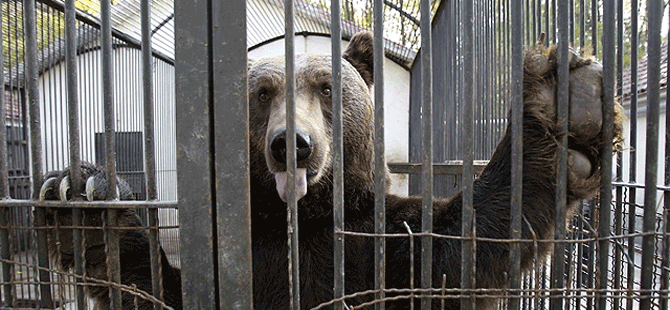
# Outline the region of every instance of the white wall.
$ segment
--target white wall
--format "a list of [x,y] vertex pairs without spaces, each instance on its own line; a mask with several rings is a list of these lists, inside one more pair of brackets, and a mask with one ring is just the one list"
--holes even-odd
[[[409,118],[409,98],[410,72],[386,57],[384,63],[384,97],[385,153],[387,162],[408,162]],[[331,48],[330,37],[312,35],[308,36],[295,36],[295,53],[331,54]],[[280,39],[263,45],[248,52],[249,59],[284,55],[284,40]],[[406,174],[392,174],[391,192],[400,195],[408,195],[408,179]],[[346,49],[348,42],[343,40],[342,51]]]
[[[646,97],[639,97],[638,102],[637,131],[636,133],[637,145],[634,150],[629,143],[631,142],[629,102],[625,102],[626,118],[624,122],[624,150],[622,159],[623,181],[628,183],[631,179],[630,170],[630,157],[635,155],[636,161],[636,172],[634,177],[635,183],[644,184],[646,171],[647,122],[646,103]],[[659,123],[658,138],[658,148],[657,152],[658,160],[658,164],[656,168],[657,174],[657,184],[664,185],[665,181],[665,143],[666,121],[665,110],[666,94],[665,90],[661,90]],[[657,213],[662,214],[663,210],[663,206],[661,203],[663,196],[662,192],[658,190],[656,199]],[[644,205],[644,188],[637,190],[636,203],[641,206]],[[642,208],[637,208],[638,213],[642,214]],[[615,164],[613,176],[616,176],[616,166]]]

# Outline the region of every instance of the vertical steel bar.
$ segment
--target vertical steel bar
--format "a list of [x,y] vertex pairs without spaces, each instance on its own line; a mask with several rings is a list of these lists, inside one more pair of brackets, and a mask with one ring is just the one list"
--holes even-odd
[[[23,4],[24,6],[24,16],[26,68],[26,81],[30,111],[30,118],[31,142],[33,166],[33,183],[32,198],[37,199],[42,182],[41,131],[40,123],[39,119],[40,115],[38,81],[37,64],[37,48],[35,6],[35,0],[25,0]],[[46,237],[45,230],[37,230],[38,252],[38,265],[45,268],[49,268],[49,258],[46,249]],[[51,286],[47,284],[41,284],[40,289],[41,307],[52,307],[52,301]],[[42,208],[36,208],[35,213],[35,227],[41,227],[45,226],[44,216],[45,210]],[[42,283],[50,283],[50,274],[44,270],[39,270],[39,278]],[[3,251],[7,250],[7,254],[9,258],[9,246],[4,246]],[[6,294],[7,301],[11,302],[11,294]],[[6,148],[6,143],[2,143],[2,148]],[[5,120],[4,112],[1,117]],[[4,180],[6,180],[5,176],[0,176]],[[7,193],[1,197],[6,197],[9,193]],[[2,130],[6,129],[3,123]],[[3,108],[6,108],[4,103],[2,103]],[[4,100],[4,92],[2,96]]]
[[593,50],[593,54],[597,56],[598,54],[598,0],[592,0],[591,3],[591,43]]
[[[670,191],[666,190],[664,192],[664,210],[662,223],[666,226],[662,229],[663,235],[663,240],[661,260],[661,270],[660,289],[667,292],[670,287]],[[670,109],[666,108],[670,106],[670,95],[666,86],[665,132],[666,130],[665,141],[665,183],[664,181],[665,186],[670,186]],[[670,297],[666,294],[661,294],[660,303],[660,309],[668,309]],[[670,64],[670,57],[667,57],[670,53],[670,45],[665,50],[667,65]],[[670,75],[666,75],[666,85],[670,85]],[[668,16],[670,20],[670,10],[669,10]]]
[[[624,48],[623,34],[624,30],[623,9],[623,0],[619,0],[617,3],[617,59],[616,85],[617,85],[616,94],[617,98],[623,98],[623,74]],[[615,236],[621,236],[623,232],[623,186],[616,186],[615,211]],[[613,285],[614,289],[620,290],[622,278],[622,247],[615,246],[614,264],[614,281]],[[616,180],[620,182],[623,178],[623,166],[622,151],[617,148]],[[618,291],[613,299],[615,309],[620,309],[621,299],[617,297],[622,295]]]
[[[116,158],[115,135],[114,84],[112,50],[111,17],[111,4],[110,0],[104,0],[100,2],[101,44],[101,61],[103,96],[105,139],[105,175],[107,183],[106,194],[106,200],[117,200],[117,195],[116,168],[115,162]],[[118,237],[117,210],[113,209],[105,209],[106,217],[106,225],[109,229],[106,233],[106,252],[108,279],[115,283],[120,283],[120,263]],[[109,292],[112,309],[116,307],[121,307],[121,291],[117,288],[111,287]]]
[[[212,186],[216,181],[212,172],[214,164],[212,90],[212,54],[211,27],[213,22],[220,22],[221,18],[212,18],[211,5],[221,5],[221,1],[205,1],[175,0],[175,77],[178,82],[175,86],[175,102],[177,157],[177,182],[179,205],[189,207],[179,209],[180,242],[182,249],[181,256],[183,309],[203,309],[211,308],[219,302],[217,257],[218,243],[214,217],[217,211],[214,207],[217,199]],[[230,1],[225,1],[227,5],[220,13],[230,13],[231,18],[237,16],[245,16],[244,12],[240,12],[241,5],[228,5]],[[241,30],[231,27],[236,24],[227,22],[227,26],[216,28],[225,32],[224,38],[237,34]],[[246,59],[234,58],[233,64],[246,64]],[[238,191],[225,198],[230,199],[241,196],[242,191]],[[237,297],[237,292],[233,291],[225,295],[231,298]],[[232,280],[239,280],[234,273],[230,273]],[[229,285],[227,289],[233,289],[239,286]],[[239,44],[228,44],[232,48]],[[232,233],[236,230],[230,229],[227,233]],[[238,186],[232,190],[241,190]],[[231,217],[231,222],[238,219]]]
[[287,0],[285,3],[285,22],[286,30],[285,35],[286,91],[286,121],[287,129],[286,133],[287,153],[287,177],[288,197],[287,206],[288,226],[289,264],[288,268],[289,272],[289,281],[291,296],[291,308],[294,310],[300,310],[300,289],[299,266],[298,219],[297,200],[295,184],[296,184],[296,168],[297,164],[296,159],[295,108],[295,92],[296,88],[295,73],[295,57],[294,40],[295,36],[294,17],[294,0]]
[[[513,32],[511,45],[512,51],[511,55],[512,73],[511,80],[512,94],[511,103],[512,107],[511,114],[512,146],[511,188],[512,192],[511,199],[510,220],[510,239],[522,239],[522,212],[523,200],[522,196],[523,184],[523,82],[523,43],[520,35],[525,31],[521,22],[524,13],[517,2],[513,0],[511,10],[516,13],[512,15],[511,23]],[[517,289],[521,288],[521,273],[520,262],[521,260],[520,243],[513,241],[510,245],[509,269],[510,281],[510,289]],[[509,309],[519,309],[519,305],[520,299],[516,298],[517,293],[509,293],[514,296],[509,301]]]
[[[374,58],[375,112],[375,234],[382,234],[386,232],[386,195],[386,163],[384,149],[384,58],[384,5],[382,0],[375,0],[374,5],[374,32],[375,34],[373,46],[374,52]],[[377,296],[378,299],[383,299],[385,295],[382,291],[386,286],[386,243],[383,236],[375,238],[375,288],[381,292]],[[384,303],[376,303],[375,310],[384,310]]]
[[[156,174],[154,121],[153,72],[151,30],[151,4],[149,0],[141,0],[141,44],[143,91],[144,121],[144,158],[146,182],[146,197],[147,201],[157,201]],[[159,248],[158,213],[158,209],[154,208],[148,209],[149,225],[150,260],[151,267],[153,296],[163,300],[163,290],[161,274],[161,254]],[[161,305],[156,304],[153,309],[157,310],[162,309]]]
[[647,99],[646,159],[645,168],[645,187],[643,232],[649,234],[642,237],[642,261],[640,287],[641,291],[640,304],[640,310],[647,310],[651,308],[652,302],[653,275],[655,248],[655,236],[651,234],[655,232],[657,185],[658,146],[659,132],[659,102],[661,47],[661,29],[664,1],[658,0],[648,0],[647,5],[648,31],[648,47],[647,88],[648,92]]
[[[557,154],[557,164],[555,194],[555,216],[554,253],[551,271],[551,288],[560,290],[565,288],[564,278],[565,268],[565,247],[566,229],[565,225],[567,197],[567,146],[569,90],[569,46],[568,1],[559,1],[558,8],[559,15],[557,29],[558,40],[557,61],[558,80],[557,81],[556,120],[560,127],[559,146]],[[553,310],[563,309],[563,305],[564,291],[555,291],[552,297],[561,296],[560,298],[551,298],[550,305]]]
[[545,40],[544,42],[545,46],[549,46],[549,41],[555,36],[555,32],[552,32],[550,28],[550,4],[551,0],[545,0],[544,16],[545,30]]
[[[463,77],[464,89],[461,105],[461,119],[463,123],[461,147],[463,151],[462,197],[463,201],[462,210],[462,225],[461,233],[464,238],[461,249],[461,288],[472,289],[476,287],[474,270],[476,257],[475,253],[473,224],[475,215],[473,205],[473,126],[473,117],[475,102],[475,77],[473,73],[474,55],[473,43],[474,27],[473,20],[474,13],[473,1],[466,0],[462,4],[462,52],[464,73]],[[472,296],[468,299],[461,299],[461,309],[476,309],[475,300]]]
[[[615,73],[616,55],[615,25],[616,15],[616,2],[612,1],[603,1],[603,32],[602,36],[603,42],[603,93],[602,97],[603,103],[603,125],[604,141],[612,141],[614,98]],[[612,177],[612,157],[613,151],[611,143],[604,143],[602,151],[602,161],[601,165],[602,181],[602,187],[600,197],[599,239],[599,273],[598,289],[603,290],[608,289],[609,279],[609,265],[610,259],[609,252],[609,245],[610,241],[608,238],[611,234],[611,217],[612,187],[611,181]],[[597,309],[606,309],[607,305],[607,293],[597,293]]]
[[575,32],[574,28],[575,16],[574,11],[575,9],[574,0],[570,0],[569,7],[569,38],[570,46],[574,46]]
[[541,3],[540,5],[541,0],[533,0],[532,15],[533,23],[532,27],[533,35],[531,42],[528,43],[530,44],[534,44],[539,37],[539,33],[541,32],[541,23],[540,19],[541,19],[540,9]]
[[[599,15],[598,6],[599,0],[591,0],[591,46],[593,50],[593,54],[597,57],[598,53],[598,25]],[[595,277],[595,266],[596,246],[595,242],[590,242],[588,250],[587,282],[589,288],[593,288],[593,285]],[[596,219],[595,219],[597,210],[594,201],[588,201],[589,213],[589,224],[593,227],[595,227]],[[586,301],[588,310],[593,309],[594,298],[589,297]]]
[[[9,261],[10,260],[9,241],[9,208],[4,207],[0,209],[0,256],[3,260],[1,264],[2,268],[2,280],[3,284],[1,289],[0,304],[4,307],[11,307],[13,298],[11,290],[11,273]],[[7,159],[6,112],[5,98],[4,92],[0,97],[0,200],[9,199],[9,194],[8,170]],[[0,30],[5,28],[3,24],[4,18],[2,9],[0,6]],[[4,49],[0,49],[0,63],[4,64]],[[0,77],[0,85],[5,85],[4,73]],[[0,31],[0,42],[4,42],[4,32]],[[29,73],[33,73],[35,64],[32,64],[33,67]]]
[[[432,226],[433,208],[432,204],[433,194],[433,156],[432,152],[433,146],[433,134],[432,130],[433,126],[432,105],[432,58],[431,17],[430,0],[421,0],[420,6],[421,52],[421,77],[422,125],[423,146],[422,177],[422,232],[432,232]],[[423,289],[429,289],[432,285],[432,239],[429,235],[421,238],[421,284]],[[430,298],[422,298],[421,303],[421,308],[427,310],[431,308],[431,302]]]
[[[556,0],[552,0],[551,3],[551,25],[553,28],[553,34],[551,43],[553,44],[557,44],[557,39],[558,35],[557,31],[558,29],[556,16],[557,12],[557,7]],[[569,18],[567,15],[569,12],[569,10],[566,6],[565,18],[566,16],[566,23]],[[567,2],[567,0],[563,0],[560,2]]]
[[[629,132],[629,144],[631,150],[637,150],[638,114],[638,50],[637,48],[639,39],[637,31],[631,31],[630,35],[631,49],[631,65],[630,69],[631,75],[630,95]],[[627,297],[626,310],[632,310],[634,306],[633,289],[635,282],[635,258],[636,254],[634,237],[630,237],[627,241],[628,248],[627,281]],[[635,233],[637,208],[636,209],[637,195],[637,189],[630,186],[628,204],[628,225],[627,234]],[[629,152],[629,183],[635,183],[637,179],[637,152]],[[631,29],[638,29],[638,0],[631,0]]]
[[[332,79],[333,135],[333,180],[334,192],[333,196],[334,228],[334,298],[342,298],[345,293],[345,275],[344,242],[345,236],[337,233],[344,232],[344,208],[343,143],[342,92],[342,78],[341,74],[342,70],[341,31],[341,0],[333,0],[331,3],[331,14],[332,66],[333,70]],[[335,310],[342,310],[346,308],[343,301],[334,305]]]
[[[374,78],[375,130],[375,221],[375,234],[381,234],[385,233],[385,224],[386,218],[385,205],[386,173],[385,150],[384,127],[384,72],[383,68],[385,56],[384,49],[384,5],[382,0],[375,0],[373,9],[374,29],[373,55],[374,63]],[[377,237],[375,240],[375,289],[380,291],[375,298],[382,299],[386,296],[382,291],[385,287],[385,274],[386,270],[385,253],[385,241],[384,237]],[[374,306],[376,310],[381,310],[385,309],[384,303],[378,303]]]
[[580,0],[579,5],[579,11],[580,9],[579,16],[579,42],[580,50],[584,48],[585,44],[585,4],[584,0]]
[[[81,172],[79,168],[80,162],[79,137],[79,131],[78,116],[79,112],[77,80],[77,37],[75,0],[67,0],[65,4],[65,28],[66,46],[65,50],[67,86],[67,97],[69,136],[69,151],[70,175],[69,175],[71,187],[71,197],[80,197],[80,190],[78,184],[81,184]],[[84,258],[84,248],[82,242],[82,229],[77,228],[73,229],[74,269],[75,275],[84,275],[84,270],[83,262]],[[82,285],[77,285],[76,293],[77,305],[79,310],[84,310],[84,294]],[[78,226],[82,224],[82,218],[81,209],[75,207],[72,211],[72,220],[74,225]],[[77,278],[75,282],[80,283],[81,279]]]
[[213,132],[216,158],[215,168],[216,184],[214,188],[216,199],[217,240],[218,254],[215,258],[218,262],[219,308],[224,309],[238,304],[240,309],[251,309],[253,304],[253,287],[251,234],[250,187],[248,124],[249,114],[248,109],[246,36],[247,32],[246,15],[246,1],[214,1],[212,11],[212,60],[213,115],[215,127]]

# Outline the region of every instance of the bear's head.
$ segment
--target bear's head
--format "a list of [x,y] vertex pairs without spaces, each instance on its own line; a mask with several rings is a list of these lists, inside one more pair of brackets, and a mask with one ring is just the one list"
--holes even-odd
[[[313,194],[324,195],[324,189],[332,192],[333,142],[332,109],[332,60],[330,55],[300,54],[295,59],[295,100],[296,110],[295,121],[297,165],[297,192],[299,198]],[[287,129],[286,114],[285,65],[284,55],[250,62],[248,74],[249,86],[249,124],[251,169],[254,182],[260,182],[264,188],[275,188],[280,198],[286,202],[286,133]],[[349,45],[342,56],[342,93],[344,168],[345,188],[374,189],[374,108],[370,91],[373,83],[373,60],[372,33],[362,32],[352,37]]]

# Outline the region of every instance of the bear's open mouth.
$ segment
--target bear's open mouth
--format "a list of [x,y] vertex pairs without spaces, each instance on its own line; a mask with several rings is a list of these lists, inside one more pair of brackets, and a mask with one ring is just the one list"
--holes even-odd
[[[296,196],[297,200],[298,200],[305,196],[307,192],[307,168],[297,168],[296,171]],[[288,175],[286,171],[278,172],[274,174],[275,179],[276,183],[276,188],[279,195],[283,202],[287,202],[288,198],[288,192],[289,188],[287,184]]]

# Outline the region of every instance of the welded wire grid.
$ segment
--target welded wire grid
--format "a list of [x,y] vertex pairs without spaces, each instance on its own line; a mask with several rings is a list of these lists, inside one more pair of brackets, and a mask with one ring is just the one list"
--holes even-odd
[[[59,271],[56,265],[61,241],[73,239],[72,231],[80,231],[81,242],[75,241],[75,249],[86,241],[86,231],[120,231],[130,228],[118,227],[102,219],[115,208],[135,208],[145,226],[132,228],[160,233],[160,241],[172,266],[180,266],[176,202],[176,168],[174,120],[174,61],[155,45],[147,55],[141,55],[141,40],[110,27],[110,7],[96,3],[81,1],[64,3],[59,1],[10,1],[1,3],[2,13],[3,75],[5,88],[2,125],[5,129],[6,161],[1,170],[8,174],[7,190],[3,191],[0,247],[2,251],[2,308],[41,308],[85,309],[93,304],[84,298],[82,288],[97,286],[113,287],[136,296],[136,301],[147,300],[165,306],[152,292],[143,292],[134,287],[120,285],[112,268],[110,275],[117,283],[101,280],[85,274],[82,269],[84,262],[76,262],[74,271]],[[130,184],[134,199],[151,201],[137,205],[114,202],[77,202],[76,206],[69,203],[28,201],[37,198],[42,180],[41,175],[47,171],[62,170],[80,160],[111,168]],[[57,252],[47,253],[45,235],[47,231],[52,233],[58,245]],[[159,37],[165,20],[153,20],[146,32]],[[81,212],[82,224],[62,225],[59,217],[68,221],[73,217],[73,210]],[[157,126],[144,127],[143,111],[154,112]],[[116,156],[111,163],[106,157],[106,143],[111,135]],[[52,212],[56,226],[46,226],[44,220],[45,212]],[[150,79],[142,77],[142,63],[148,64]],[[145,139],[152,131],[156,132],[152,145],[145,145]],[[71,113],[67,103],[77,102],[78,113]],[[148,97],[142,91],[147,83],[154,86]],[[106,263],[112,267],[119,260],[110,255]],[[114,23],[120,23],[118,13],[122,8],[115,6]],[[146,183],[147,173],[152,173],[158,181]],[[145,170],[145,160],[155,163],[152,170]],[[74,141],[79,145],[77,154],[70,152]],[[105,109],[113,112],[105,125]],[[66,20],[71,17],[75,27],[66,27]],[[75,60],[73,68],[67,66],[73,62],[66,59],[73,56]],[[108,69],[107,78],[101,73]],[[108,31],[107,39],[101,29]],[[107,251],[113,249],[108,242]]]

